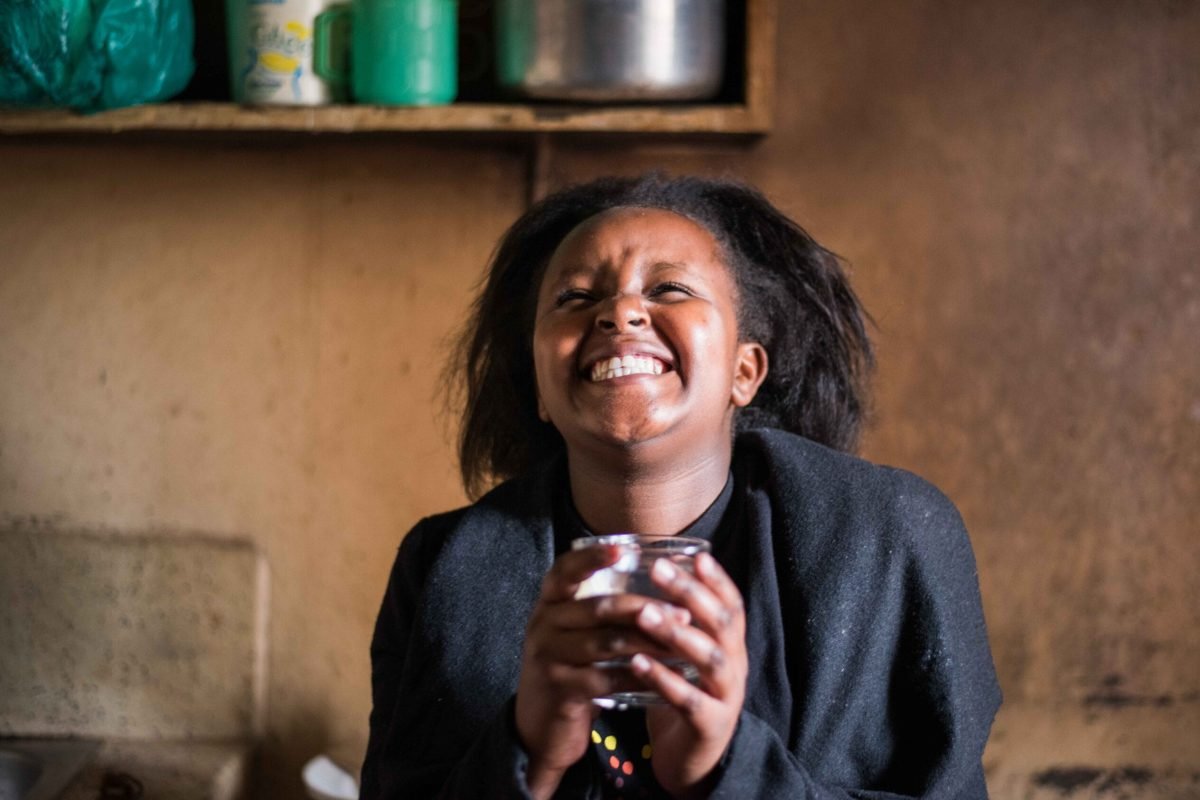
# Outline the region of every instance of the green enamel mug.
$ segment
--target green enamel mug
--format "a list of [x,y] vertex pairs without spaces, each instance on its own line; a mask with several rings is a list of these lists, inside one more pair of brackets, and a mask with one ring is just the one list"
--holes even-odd
[[[353,0],[349,3],[332,6],[317,17],[314,26],[314,71],[326,80],[348,83],[353,100],[358,103],[386,105],[435,105],[450,103],[457,93],[457,0]],[[349,56],[344,55],[347,25],[349,29]]]

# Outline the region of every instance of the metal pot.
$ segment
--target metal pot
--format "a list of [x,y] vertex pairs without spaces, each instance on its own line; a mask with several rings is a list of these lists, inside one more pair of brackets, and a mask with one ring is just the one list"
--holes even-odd
[[531,98],[582,101],[691,100],[709,98],[721,88],[724,63],[724,0],[496,0],[497,72],[501,86]]

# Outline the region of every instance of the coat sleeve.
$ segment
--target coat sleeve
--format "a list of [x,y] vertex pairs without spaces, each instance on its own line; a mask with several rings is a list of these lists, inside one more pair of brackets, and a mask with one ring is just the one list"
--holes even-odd
[[927,787],[914,794],[890,791],[885,788],[866,788],[829,784],[818,779],[806,764],[789,751],[772,728],[753,715],[743,710],[734,737],[718,769],[716,781],[709,796],[715,800],[750,800],[756,798],[802,798],[809,800],[899,800],[905,798],[943,798],[959,800],[984,800],[988,797],[981,763],[978,758],[966,764],[956,774]]
[[[897,589],[884,599],[863,600],[875,618],[869,635],[875,652],[889,652],[888,659],[858,661],[859,673],[839,685],[843,695],[869,684],[882,688],[884,700],[874,712],[841,729],[837,746],[825,751],[847,761],[833,770],[814,759],[795,741],[790,748],[783,738],[789,735],[743,709],[734,737],[714,775],[713,798],[850,798],[878,800],[913,797],[987,800],[981,757],[1000,698],[984,622],[974,557],[962,520],[954,506],[936,488],[907,473],[894,470],[893,512],[880,524],[895,531],[888,549],[899,552],[893,566]],[[823,664],[818,652],[805,669],[844,670],[846,663]],[[838,697],[801,697],[799,703],[838,704]],[[884,594],[868,583],[854,590],[864,596]],[[837,780],[821,777],[836,772]]]
[[[369,720],[369,740],[361,776],[360,800],[404,800],[408,798],[530,798],[525,778],[528,758],[516,735],[513,712],[513,698],[508,699],[491,720],[458,748],[436,748],[431,753],[428,741],[411,721],[439,703],[419,645],[413,641],[414,618],[420,608],[423,578],[427,573],[441,532],[425,521],[418,524],[402,542],[379,613],[370,649],[371,659],[372,707]],[[572,791],[572,781],[584,777],[568,773],[562,791]]]

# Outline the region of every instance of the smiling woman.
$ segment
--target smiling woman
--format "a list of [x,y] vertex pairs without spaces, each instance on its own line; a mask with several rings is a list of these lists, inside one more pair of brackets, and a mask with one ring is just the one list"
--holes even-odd
[[[758,342],[738,340],[736,284],[711,233],[689,219],[661,209],[617,208],[597,214],[569,234],[550,260],[539,289],[533,334],[533,354],[540,418],[561,434],[577,457],[570,460],[572,470],[590,474],[604,466],[587,463],[592,459],[637,460],[647,467],[657,463],[699,464],[728,450],[734,411],[749,404],[766,373],[766,353]],[[722,484],[729,464],[718,465],[716,477]],[[685,518],[672,533],[693,521]]]
[[[873,361],[862,310],[837,259],[754,189],[737,183],[685,178],[667,180],[653,175],[638,179],[604,179],[567,189],[536,205],[515,222],[501,242],[449,373],[462,389],[463,420],[459,456],[465,486],[476,496],[488,482],[521,475],[549,454],[565,450],[560,431],[540,418],[533,372],[532,341],[540,294],[548,288],[542,278],[557,250],[578,227],[605,213],[619,209],[668,212],[678,219],[673,227],[702,237],[689,245],[709,247],[704,257],[715,258],[734,279],[739,338],[763,345],[769,356],[769,372],[751,404],[735,417],[736,430],[766,427],[786,429],[838,450],[854,449],[867,406],[867,379]],[[562,266],[587,273],[585,263]]]
[[[403,540],[376,625],[372,648],[374,704],[362,797],[986,797],[980,758],[999,700],[969,543],[954,506],[920,478],[851,457],[864,410],[871,353],[861,308],[837,260],[752,188],[729,182],[651,177],[597,181],[552,195],[515,222],[497,251],[453,365],[462,382],[461,470],[470,492],[493,480],[500,484],[467,508],[425,519]],[[577,599],[580,584],[622,556],[615,547],[570,548],[575,538],[619,532],[695,537],[711,543],[690,570],[660,559],[651,572],[656,598],[627,593]],[[652,691],[664,702],[647,710],[599,708],[592,699],[633,687]],[[667,663],[690,664],[687,680]]]

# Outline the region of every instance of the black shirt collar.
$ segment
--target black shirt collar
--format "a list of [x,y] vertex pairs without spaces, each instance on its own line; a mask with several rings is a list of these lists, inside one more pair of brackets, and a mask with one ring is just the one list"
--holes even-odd
[[[684,529],[678,535],[703,539],[712,542],[729,506],[733,493],[733,477],[730,473],[719,495],[700,517]],[[557,537],[560,541],[595,535],[587,526],[578,513],[571,497],[569,483],[565,475],[560,483],[559,490],[555,492],[554,514],[555,528],[567,533],[566,537]]]

